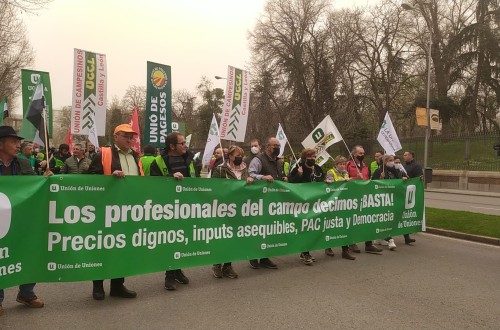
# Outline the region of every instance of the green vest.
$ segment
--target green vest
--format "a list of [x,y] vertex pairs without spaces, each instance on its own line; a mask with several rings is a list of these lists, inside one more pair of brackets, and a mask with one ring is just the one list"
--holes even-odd
[[[163,176],[168,176],[169,174],[167,165],[166,165],[163,157],[161,156],[163,155],[159,155],[155,157],[155,160],[158,167],[162,173]],[[189,170],[190,174],[191,177],[195,177],[195,171],[193,162],[191,162],[189,166]]]
[[140,158],[140,160],[142,163],[142,165],[145,177],[146,176],[150,176],[150,167],[152,163],[155,159],[155,156],[151,155],[145,155]]

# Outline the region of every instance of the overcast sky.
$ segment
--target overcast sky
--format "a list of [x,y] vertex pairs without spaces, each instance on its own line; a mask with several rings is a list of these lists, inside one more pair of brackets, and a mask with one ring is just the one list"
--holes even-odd
[[[173,90],[185,89],[194,93],[195,87],[203,75],[213,80],[216,87],[225,88],[225,81],[212,79],[216,75],[225,76],[229,64],[243,69],[250,61],[247,36],[254,26],[257,18],[262,14],[266,0],[61,0],[54,0],[36,15],[23,15],[31,43],[36,53],[36,59],[32,69],[50,72],[53,95],[53,108],[58,109],[72,103],[73,48],[78,48],[107,55],[108,83],[108,102],[114,96],[123,97],[127,87],[131,85],[146,86],[146,61],[156,62],[172,66],[172,84]],[[355,6],[365,6],[369,0],[333,0],[334,7]]]

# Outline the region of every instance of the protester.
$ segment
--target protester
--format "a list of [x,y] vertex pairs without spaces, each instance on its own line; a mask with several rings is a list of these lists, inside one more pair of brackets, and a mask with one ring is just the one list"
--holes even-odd
[[[18,150],[20,147],[20,142],[23,138],[17,135],[14,129],[10,126],[0,126],[0,176],[36,175],[32,167],[28,160],[18,157]],[[16,300],[18,302],[32,308],[40,308],[44,306],[44,302],[39,298],[38,298],[34,292],[35,283],[29,283],[20,285]],[[4,299],[4,290],[0,288],[0,315],[3,314],[3,308],[2,304]],[[49,176],[53,174],[49,169],[44,175]],[[26,242],[26,244],[30,244],[30,242]]]
[[[288,177],[288,181],[292,183],[320,182],[325,181],[329,183],[333,181],[327,179],[325,174],[320,166],[316,164],[316,150],[311,148],[307,148],[302,151],[300,160],[298,164],[293,168]],[[300,258],[304,264],[308,265],[312,265],[313,262],[316,261],[311,255],[309,251],[305,251],[300,254]]]
[[[327,179],[336,182],[346,182],[350,180],[349,175],[346,170],[346,165],[347,159],[339,154],[334,160],[334,167],[327,172]],[[349,246],[345,245],[347,246],[342,246],[342,258],[350,260],[354,260],[357,258],[349,253]],[[332,248],[325,249],[325,254],[329,256],[333,257],[334,255]]]
[[61,144],[59,147],[59,151],[53,154],[52,158],[49,163],[50,168],[53,173],[58,174],[60,173],[66,159],[70,157],[71,155],[69,152],[69,145],[67,144]]
[[[406,150],[403,155],[404,162],[403,166],[407,174],[408,178],[414,178],[419,177],[423,180],[423,173],[422,168],[415,160],[415,153],[412,151]],[[409,234],[405,234],[404,236],[405,240],[405,244],[410,245],[416,241],[415,239],[411,238]]]
[[252,159],[261,153],[261,149],[262,145],[259,139],[255,138],[251,140],[250,141],[250,154],[243,159],[243,161],[246,165],[247,167],[249,166]]
[[88,159],[92,160],[95,156],[97,153],[95,149],[95,147],[92,143],[88,142],[87,145],[87,152],[85,154]]
[[146,145],[144,148],[144,154],[141,158],[141,161],[145,177],[150,175],[150,167],[156,156],[156,150],[155,146],[151,145]]
[[83,146],[80,144],[74,144],[73,149],[73,156],[69,157],[65,160],[64,164],[61,170],[61,174],[81,174],[87,171],[91,162],[91,160],[86,157],[84,153]]
[[[132,140],[137,133],[132,128],[130,124],[121,124],[116,127],[114,131],[114,145],[111,147],[103,147],[100,152],[95,155],[89,167],[87,173],[92,174],[97,174],[112,175],[118,178],[123,178],[130,175],[132,176],[144,175],[140,166],[139,157],[137,153],[131,149],[132,144]],[[128,289],[124,286],[125,278],[111,279],[110,296],[126,298],[134,298],[137,296],[136,292]],[[93,280],[93,299],[97,300],[101,300],[105,299],[105,294],[103,284],[103,280]]]
[[384,152],[379,150],[380,151],[376,151],[374,155],[374,160],[370,165],[370,174],[372,175],[375,171],[378,167],[379,169],[381,157],[383,156]]
[[[382,158],[382,166],[378,168],[372,176],[372,180],[379,180],[398,179],[402,178],[400,170],[396,168],[394,161],[394,155],[385,154]],[[396,245],[392,237],[388,237],[384,239],[387,243],[390,250],[396,250]]]
[[[186,177],[194,177],[195,175],[194,166],[192,162],[193,156],[188,150],[185,137],[181,133],[175,132],[168,135],[165,140],[165,148],[162,154],[157,156],[150,166],[150,176],[169,176],[174,178],[177,180],[182,180]],[[188,284],[189,280],[182,271],[181,269],[167,270],[165,274],[165,290],[176,290],[176,282],[183,284]]]
[[[212,178],[218,178],[238,180],[245,180],[248,184],[253,182],[252,178],[248,176],[247,168],[243,161],[244,152],[242,148],[234,145],[231,145],[228,150],[228,157],[225,162],[212,170]],[[214,277],[219,278],[225,277],[232,278],[237,278],[238,274],[234,270],[231,262],[227,262],[222,265],[220,264],[214,264],[212,268]]]
[[20,150],[18,154],[18,158],[22,158],[28,160],[33,170],[35,170],[36,166],[36,160],[34,156],[33,155],[33,143],[28,141],[23,141],[20,146]]
[[210,163],[209,170],[210,175],[211,177],[212,169],[223,163],[223,149],[219,146],[217,146],[214,150],[212,158]]
[[[251,161],[249,167],[249,175],[255,180],[265,180],[270,183],[274,182],[276,180],[288,180],[284,175],[283,170],[277,158],[280,152],[280,144],[278,139],[274,137],[268,139],[266,146],[265,152],[261,154],[257,154]],[[250,266],[255,269],[262,267],[272,269],[278,269],[277,265],[268,258],[261,258],[259,262],[258,258],[250,260]]]
[[[364,148],[360,145],[355,145],[351,152],[351,159],[346,164],[346,170],[348,173],[351,180],[370,180],[369,169],[363,161],[365,152],[364,153]],[[379,253],[383,250],[375,246],[374,246],[372,241],[365,241],[365,252],[370,253]],[[356,253],[360,253],[361,251],[356,243],[349,246],[351,250]]]

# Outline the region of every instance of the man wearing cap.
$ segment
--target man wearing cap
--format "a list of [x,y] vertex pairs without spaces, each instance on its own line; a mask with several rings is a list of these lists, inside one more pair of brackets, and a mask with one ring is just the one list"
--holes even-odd
[[[18,136],[15,131],[11,126],[0,126],[0,176],[23,175],[35,175],[32,167],[27,159],[18,158],[18,150],[20,147],[20,142],[23,138]],[[44,306],[44,302],[34,294],[34,289],[35,283],[28,284],[19,285],[19,290],[16,301],[32,308],[40,308]],[[0,288],[0,316],[3,312],[2,304],[4,297],[4,290]],[[48,169],[44,175],[48,176],[53,174]]]
[[[132,128],[130,124],[121,124],[116,127],[114,131],[114,145],[111,147],[103,147],[100,152],[95,155],[87,171],[90,174],[97,174],[112,175],[118,178],[122,178],[128,175],[143,175],[139,160],[138,154],[131,149],[132,140],[137,133]],[[136,291],[128,290],[124,285],[124,278],[116,278],[111,280],[110,296],[129,298],[136,298]],[[96,300],[103,300],[105,296],[103,285],[103,280],[95,280],[93,283],[93,298]]]

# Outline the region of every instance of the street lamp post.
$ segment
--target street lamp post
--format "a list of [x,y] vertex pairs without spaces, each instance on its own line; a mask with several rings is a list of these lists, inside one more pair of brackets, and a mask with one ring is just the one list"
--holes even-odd
[[[427,61],[427,75],[426,98],[426,111],[427,123],[425,135],[424,146],[424,171],[428,164],[428,146],[431,133],[430,120],[430,91],[431,69],[431,62],[432,40],[432,34],[431,27],[428,23],[429,35],[429,41]],[[401,6],[404,10],[409,10],[407,11],[416,10],[413,6],[407,3],[402,3]],[[419,2],[419,0],[415,0],[415,4]],[[429,3],[423,2],[424,5]]]

